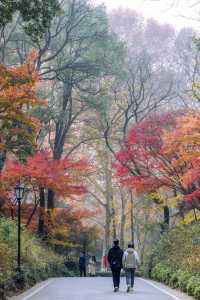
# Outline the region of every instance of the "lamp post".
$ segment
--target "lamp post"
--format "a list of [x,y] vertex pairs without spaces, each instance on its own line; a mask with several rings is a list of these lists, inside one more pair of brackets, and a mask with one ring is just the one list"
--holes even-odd
[[23,197],[24,193],[24,187],[22,185],[18,184],[15,188],[16,200],[17,198],[18,206],[18,241],[17,258],[17,269],[19,273],[21,270],[21,201]]

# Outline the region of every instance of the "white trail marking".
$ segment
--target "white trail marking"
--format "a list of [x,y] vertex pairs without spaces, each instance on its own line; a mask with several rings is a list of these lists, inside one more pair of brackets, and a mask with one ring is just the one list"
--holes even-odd
[[49,280],[47,283],[36,289],[30,294],[21,299],[22,300],[26,300],[30,299],[30,298],[38,293],[52,283],[52,280]]
[[148,281],[149,280],[147,280],[140,278],[138,279],[142,281],[143,281],[148,284],[152,286],[156,289],[169,296],[173,299],[176,300],[183,300],[178,297],[174,295],[168,291],[163,288],[159,287],[153,283]]

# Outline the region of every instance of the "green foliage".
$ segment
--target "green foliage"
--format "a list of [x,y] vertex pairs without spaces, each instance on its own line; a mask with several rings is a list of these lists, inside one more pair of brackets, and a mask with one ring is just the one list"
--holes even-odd
[[167,284],[169,284],[171,276],[172,270],[171,268],[161,263],[157,264],[153,269],[151,274],[152,278],[154,278],[156,280],[161,281]]
[[200,238],[199,240],[200,233],[200,229],[199,222],[195,224],[185,225],[181,225],[176,227],[172,229],[168,232],[164,234],[160,240],[156,245],[153,250],[152,257],[152,262],[153,266],[162,261],[166,264],[173,266],[173,270],[179,270],[180,266],[182,270],[186,270],[191,273],[198,273],[200,269],[200,261],[199,257],[200,249]]
[[194,296],[195,292],[195,290],[198,286],[199,288],[200,282],[200,277],[198,276],[194,276],[190,277],[190,278],[187,285],[187,293],[192,296]]
[[173,272],[173,273],[170,278],[169,283],[170,287],[174,288],[178,288],[179,280],[179,273],[177,272]]
[[200,243],[199,236],[200,232],[199,223],[194,224],[178,226],[165,233],[160,240],[156,245],[153,250],[151,254],[145,259],[145,268],[143,268],[144,274],[150,277],[155,280],[160,281],[166,284],[171,286],[173,288],[177,288],[184,292],[186,292],[190,295],[195,297],[195,299],[200,299],[200,272],[199,274],[200,266],[199,253],[200,247]]
[[182,271],[179,271],[178,274],[178,287],[181,291],[186,292],[187,292],[187,286],[192,275],[189,273],[185,271],[186,272]]
[[189,295],[193,295],[194,297],[194,293],[196,288],[200,283],[199,280],[200,278],[196,276],[192,276],[192,274],[186,271],[174,271],[172,267],[168,266],[163,263],[158,263],[153,269],[151,273],[151,278],[164,283],[171,286],[173,288],[178,288],[182,291],[184,292],[188,292]]
[[[46,246],[39,241],[34,235],[29,233],[24,227],[22,230],[22,263],[23,279],[27,287],[32,285],[39,281],[55,276],[71,276],[74,274],[67,270],[64,264],[64,258],[61,256],[56,254]],[[10,285],[16,287],[16,285],[19,280],[18,275],[16,272],[17,233],[17,227],[15,222],[9,219],[1,217],[0,220],[0,255],[2,259],[0,261],[0,285],[9,283],[8,287],[10,290]]]
[[195,299],[199,299],[198,300],[200,299],[200,286],[196,287],[195,290],[194,295]]
[[37,41],[42,38],[45,33],[50,26],[52,20],[59,11],[59,2],[56,0],[28,0],[12,1],[2,0],[0,4],[0,27],[3,27],[12,21],[13,15],[17,12],[19,12],[22,18],[23,22],[23,27],[26,33],[31,37],[33,41]]

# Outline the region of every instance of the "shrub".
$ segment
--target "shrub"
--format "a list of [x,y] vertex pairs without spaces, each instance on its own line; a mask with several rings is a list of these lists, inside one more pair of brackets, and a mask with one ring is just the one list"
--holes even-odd
[[73,276],[73,271],[69,272],[64,263],[64,258],[60,255],[56,254],[26,229],[22,227],[22,273],[23,277],[21,278],[17,272],[16,274],[16,259],[17,237],[17,227],[15,222],[11,220],[6,218],[0,217],[0,258],[4,257],[0,261],[0,286],[5,290],[13,290],[26,287],[27,288],[35,284],[36,282],[47,279],[48,277],[61,276]]
[[174,272],[171,276],[169,282],[170,287],[174,288],[178,288],[179,274],[178,272]]
[[200,300],[200,286],[199,286],[195,288],[194,295],[195,299],[196,299]]
[[190,296],[194,296],[195,292],[195,289],[200,286],[200,277],[196,276],[192,276],[189,280],[187,286],[187,292]]
[[152,278],[159,281],[163,282],[167,284],[169,284],[172,272],[172,271],[168,266],[164,265],[161,263],[158,264],[153,268],[152,273]]
[[186,292],[187,292],[187,286],[192,275],[190,273],[182,271],[179,271],[178,274],[178,287],[181,291]]
[[200,244],[199,240],[200,232],[200,221],[199,221],[192,224],[175,226],[164,233],[160,238],[158,242],[154,243],[153,247],[147,249],[144,258],[144,264],[143,269],[145,270],[145,274],[154,279],[170,285],[173,288],[178,288],[184,292],[186,292],[190,295],[196,297],[196,299],[200,299],[200,262]]

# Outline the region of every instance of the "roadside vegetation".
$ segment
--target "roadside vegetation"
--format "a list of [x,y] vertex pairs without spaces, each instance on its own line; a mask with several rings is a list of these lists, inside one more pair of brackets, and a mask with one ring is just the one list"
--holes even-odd
[[57,254],[43,243],[25,228],[22,229],[22,242],[23,246],[22,251],[23,266],[21,275],[17,270],[16,261],[17,228],[17,225],[15,221],[1,217],[0,220],[0,254],[1,258],[0,265],[0,293],[1,297],[6,294],[17,292],[22,289],[27,288],[33,285],[37,282],[55,276],[70,276],[75,275],[71,272],[65,267],[63,256]]
[[200,259],[199,255],[200,247],[200,224],[198,221],[196,224],[182,225],[177,226],[165,233],[160,240],[156,242],[152,249],[150,249],[142,267],[142,274],[147,277],[166,284],[175,289],[179,289],[196,299],[200,299]]

